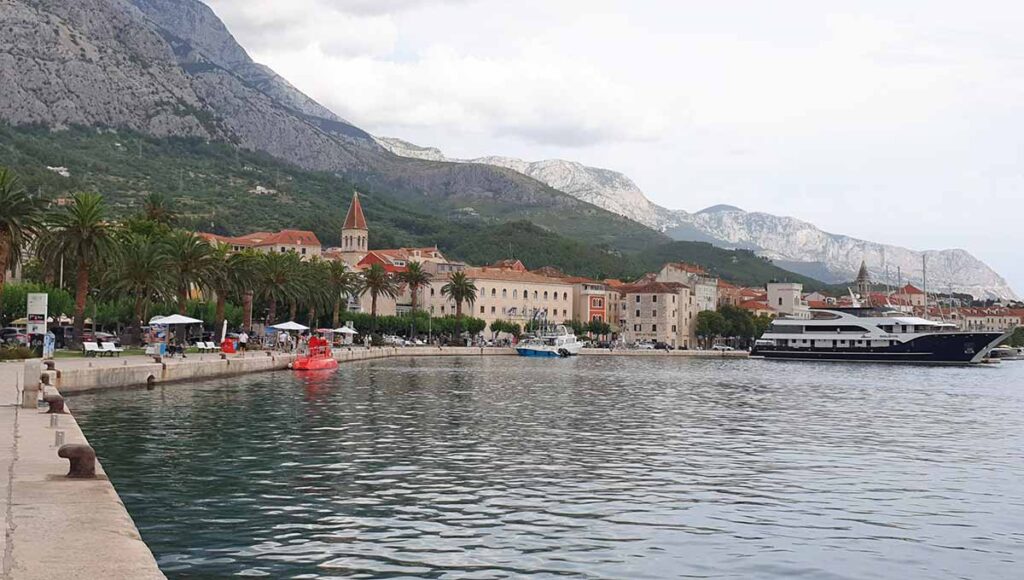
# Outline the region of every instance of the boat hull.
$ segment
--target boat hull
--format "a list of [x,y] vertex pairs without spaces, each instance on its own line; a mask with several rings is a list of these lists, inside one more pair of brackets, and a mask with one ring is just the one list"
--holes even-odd
[[549,358],[573,356],[579,354],[579,349],[571,347],[550,347],[524,346],[516,349],[519,356],[530,357],[545,357]]
[[297,359],[292,365],[292,369],[298,371],[330,370],[338,368],[338,362],[333,358],[319,357],[315,358],[308,357]]
[[992,349],[1009,335],[999,333],[944,333],[922,336],[907,342],[887,347],[867,348],[805,348],[758,346],[751,352],[751,356],[769,359],[780,359],[814,361],[892,363],[943,364],[967,365],[980,363]]

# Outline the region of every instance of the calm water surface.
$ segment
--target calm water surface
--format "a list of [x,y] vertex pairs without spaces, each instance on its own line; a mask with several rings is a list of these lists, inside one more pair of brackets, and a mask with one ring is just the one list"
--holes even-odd
[[794,578],[1021,578],[1024,567],[1024,362],[1006,362],[996,368],[946,368],[741,361],[622,358],[554,359],[389,360],[347,365],[332,374],[304,377],[288,372],[74,397],[70,403],[162,569],[172,578],[218,578],[238,575],[280,578]]

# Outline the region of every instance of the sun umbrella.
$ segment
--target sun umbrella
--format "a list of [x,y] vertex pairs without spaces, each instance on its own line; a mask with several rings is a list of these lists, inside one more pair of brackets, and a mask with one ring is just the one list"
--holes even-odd
[[204,321],[178,314],[174,314],[166,317],[158,316],[153,317],[149,322],[152,326],[154,324],[161,325],[169,325],[192,324],[200,324]]
[[353,329],[346,327],[342,327],[340,328],[334,329],[334,332],[343,334],[347,334],[354,335],[359,333]]
[[272,329],[282,331],[304,331],[310,328],[292,321],[287,322],[271,326]]

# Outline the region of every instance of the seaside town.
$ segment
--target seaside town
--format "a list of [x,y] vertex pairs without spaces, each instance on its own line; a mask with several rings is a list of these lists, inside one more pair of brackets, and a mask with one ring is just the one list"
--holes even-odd
[[0,580],[355,579],[703,579],[983,580],[1021,577],[1024,537],[1024,265],[1020,260],[1019,57],[1024,50],[1024,3],[810,3],[538,0],[1,0],[0,19]]
[[[314,232],[294,229],[229,236],[200,232],[175,242],[186,254],[175,279],[168,279],[184,315],[188,303],[218,303],[218,313],[210,325],[214,337],[225,321],[223,309],[236,295],[242,307],[241,320],[230,332],[235,343],[241,330],[276,347],[275,337],[265,338],[277,323],[298,319],[316,329],[320,322],[336,327],[347,318],[354,329],[355,314],[369,314],[372,319],[358,318],[365,343],[386,340],[389,345],[436,343],[434,335],[450,344],[508,345],[542,324],[565,324],[587,339],[590,347],[671,350],[748,348],[774,317],[808,318],[812,309],[883,306],[968,331],[999,332],[1024,325],[1024,307],[1014,302],[984,306],[964,304],[963,297],[929,295],[910,283],[888,289],[872,282],[865,264],[845,295],[805,292],[801,283],[774,281],[757,288],[737,286],[691,263],[670,263],[635,280],[595,279],[570,275],[550,266],[530,270],[514,256],[490,265],[472,265],[448,259],[438,247],[371,249],[371,228],[356,192],[345,214],[340,247],[323,247]],[[234,267],[231,256],[248,255],[290,257],[325,272],[323,279],[304,280],[299,270],[272,272],[270,281],[223,271]],[[84,310],[83,342],[99,343],[95,336],[105,337],[116,347],[141,344],[148,337],[131,335],[134,323],[97,326]],[[372,322],[418,313],[430,319],[465,319],[460,340],[453,337],[454,325],[439,324],[437,329],[391,321],[391,334],[373,336]],[[158,276],[126,289],[143,299],[135,302],[144,316],[162,292]],[[5,314],[7,345],[28,345],[27,318]],[[159,199],[148,210],[158,222],[173,211]],[[7,284],[18,285],[23,276],[22,260],[6,273]],[[63,199],[56,209],[76,210],[82,199]],[[271,302],[260,317],[252,308],[260,297]],[[59,321],[72,322],[71,312],[49,312]],[[73,344],[72,335],[59,337],[60,346]],[[320,283],[328,287],[311,290],[300,285]],[[228,339],[226,326],[214,343]],[[199,239],[210,245],[204,249],[195,245]],[[127,273],[114,270],[113,276],[122,279]],[[223,261],[218,267],[212,259],[218,254]],[[136,321],[141,329],[147,317]],[[212,335],[200,331],[196,338]]]

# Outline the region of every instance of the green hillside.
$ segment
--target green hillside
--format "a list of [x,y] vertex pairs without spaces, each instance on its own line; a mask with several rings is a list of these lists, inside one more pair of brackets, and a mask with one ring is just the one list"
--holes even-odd
[[[261,154],[241,150],[226,144],[189,139],[157,139],[123,131],[78,129],[56,132],[43,128],[16,128],[0,125],[0,165],[11,167],[29,188],[51,198],[77,191],[101,192],[119,215],[135,213],[148,193],[161,193],[174,200],[189,229],[234,235],[255,231],[289,228],[313,230],[325,246],[338,245],[341,226],[354,188],[364,196],[363,208],[371,225],[371,248],[437,244],[448,256],[479,265],[510,257],[520,258],[530,268],[552,265],[569,273],[597,277],[636,277],[669,261],[694,262],[733,282],[756,285],[776,278],[803,282],[811,289],[823,284],[777,267],[749,252],[722,250],[705,243],[668,241],[665,237],[634,222],[596,210],[589,214],[549,212],[535,215],[531,210],[514,211],[497,201],[490,205],[474,204],[471,212],[427,198],[417,199],[356,185],[341,175],[306,171]],[[71,177],[62,176],[46,167],[67,167]]]

